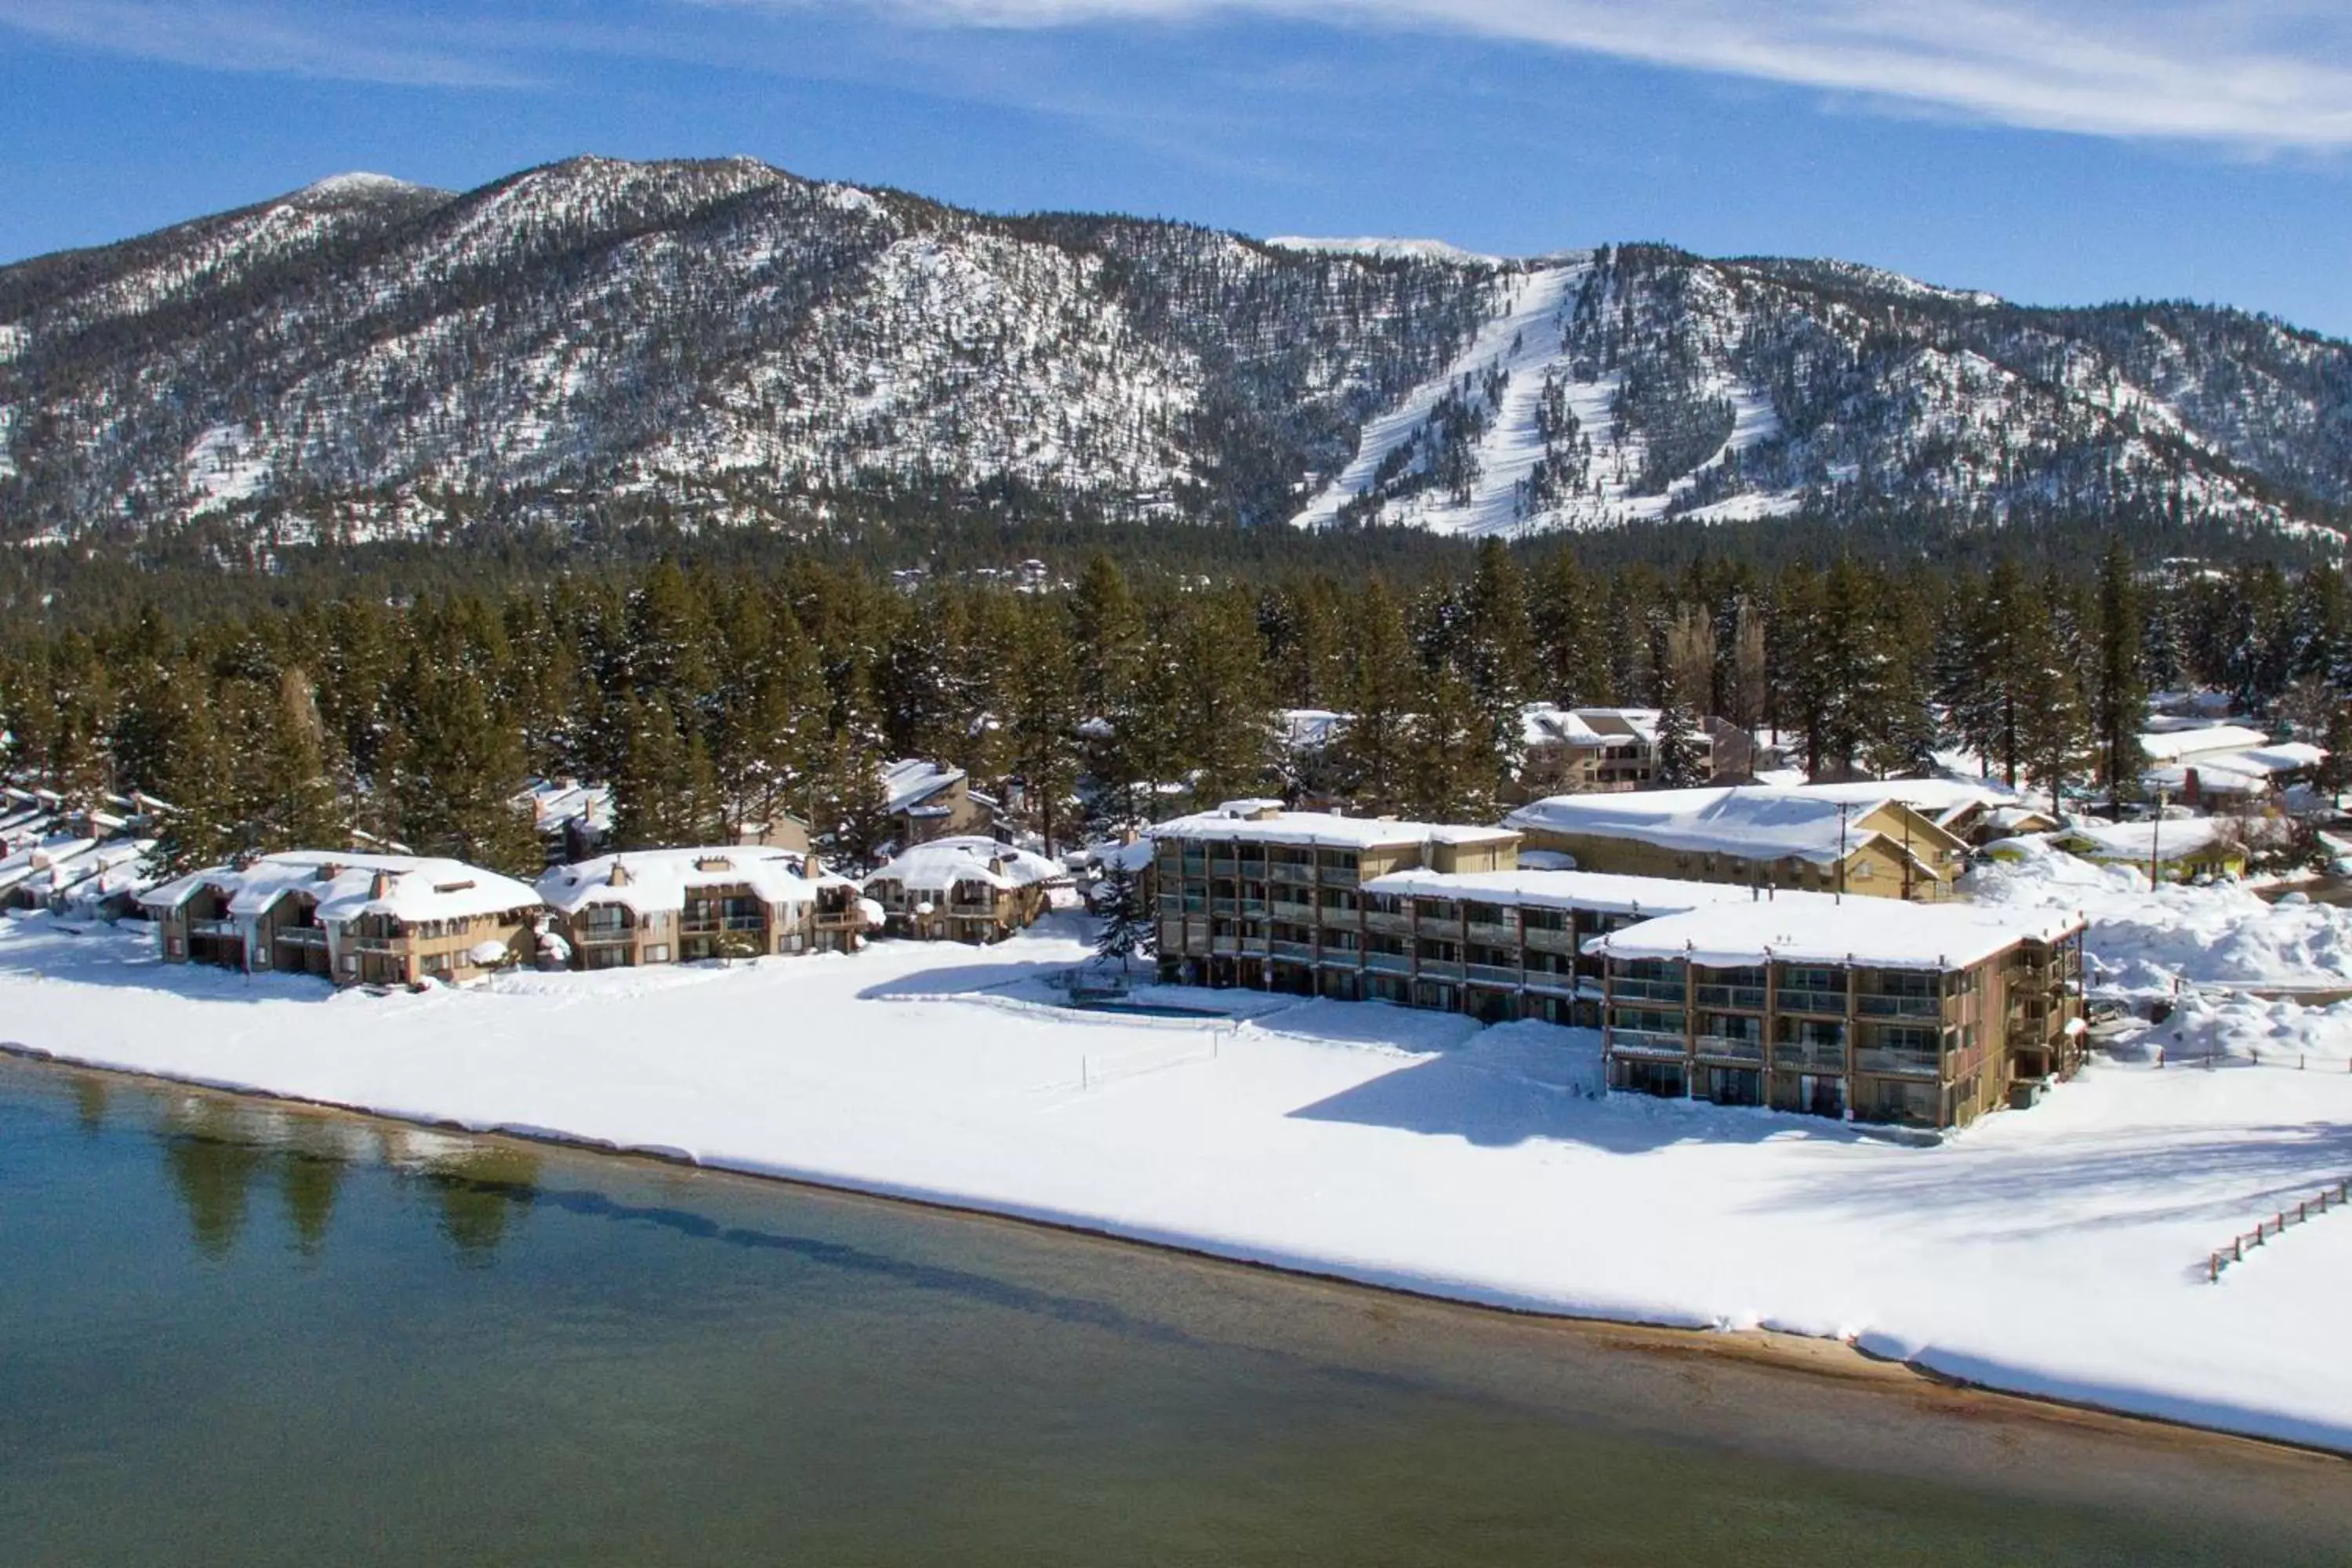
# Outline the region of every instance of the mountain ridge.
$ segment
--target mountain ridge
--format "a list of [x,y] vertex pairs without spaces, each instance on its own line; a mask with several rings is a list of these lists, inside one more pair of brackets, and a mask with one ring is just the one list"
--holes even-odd
[[2173,301],[2034,308],[1836,259],[1704,257],[1657,243],[1493,258],[1430,240],[1257,238],[1187,224],[1093,214],[981,215],[888,188],[808,179],[751,159],[637,163],[583,155],[457,193],[354,174],[119,242],[0,267],[0,539],[138,540],[203,533],[225,550],[449,535],[466,526],[574,528],[586,514],[655,516],[688,528],[803,528],[854,497],[905,493],[1006,496],[1098,515],[1506,534],[1907,508],[1961,530],[2062,514],[2126,526],[2194,522],[2308,539],[2340,535],[2352,498],[2352,346],[2257,314]]

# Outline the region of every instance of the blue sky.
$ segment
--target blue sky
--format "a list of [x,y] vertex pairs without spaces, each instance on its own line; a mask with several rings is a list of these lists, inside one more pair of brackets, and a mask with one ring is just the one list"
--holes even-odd
[[1704,252],[1832,255],[2042,303],[2178,295],[2268,310],[2315,329],[2352,336],[2352,7],[2338,0],[0,0],[0,258],[108,240],[359,168],[457,188],[582,151],[637,157],[749,153],[802,173],[897,185],[985,209],[1114,208],[1272,234],[1428,236],[1512,254],[1630,238],[1664,238]]

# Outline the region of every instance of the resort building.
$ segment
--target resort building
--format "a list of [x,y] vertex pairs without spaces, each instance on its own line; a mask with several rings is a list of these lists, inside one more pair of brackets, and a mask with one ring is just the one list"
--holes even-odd
[[993,802],[971,791],[964,771],[921,759],[904,759],[885,763],[880,773],[892,837],[903,848],[943,837],[985,835],[994,821]]
[[147,891],[139,902],[157,921],[160,956],[171,963],[205,963],[252,972],[283,971],[327,976],[339,984],[412,984],[429,979],[458,984],[533,957],[541,900],[530,887],[509,878],[451,859],[295,850],[261,858],[241,869],[221,867],[193,873]]
[[546,954],[593,969],[712,959],[853,950],[868,922],[859,889],[846,878],[812,873],[802,855],[755,846],[627,851],[551,869],[537,887],[562,951]]
[[2082,920],[2047,910],[1954,904],[1925,908],[1785,897],[1771,900],[1712,905],[1631,924],[1587,942],[1584,952],[1602,961],[1604,1040],[1610,1087],[1666,1096],[1939,1128],[1960,1126],[2079,1067],[2084,1045]]
[[1049,889],[1068,879],[1066,868],[1053,860],[985,837],[966,836],[937,839],[906,849],[871,875],[863,885],[866,895],[882,908],[889,934],[926,940],[951,940],[976,943],[1001,941],[1033,923],[1048,907]]
[[[1507,791],[1511,801],[1527,802],[1554,795],[1633,791],[1647,788],[1657,780],[1660,710],[1624,708],[1565,709],[1535,703],[1521,710],[1521,763]],[[1690,740],[1697,764],[1712,777],[1717,731],[1694,719]]]
[[1841,787],[1723,787],[1551,796],[1513,810],[1504,820],[1532,850],[1570,857],[1578,869],[1922,901],[1947,900],[1968,858],[1965,841],[1889,792],[1896,786],[1872,784],[1846,797]]

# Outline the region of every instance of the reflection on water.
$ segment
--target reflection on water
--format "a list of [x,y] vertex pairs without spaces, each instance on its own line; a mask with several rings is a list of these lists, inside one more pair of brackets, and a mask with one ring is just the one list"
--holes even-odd
[[215,1561],[237,1563],[2085,1563],[2335,1562],[2352,1535],[2352,1469],[2334,1461],[2078,1426],[1937,1391],[1883,1392],[1517,1320],[830,1194],[0,1061],[0,1564]]

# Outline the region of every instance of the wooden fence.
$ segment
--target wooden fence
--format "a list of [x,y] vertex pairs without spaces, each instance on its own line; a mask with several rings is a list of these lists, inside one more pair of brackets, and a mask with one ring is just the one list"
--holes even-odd
[[2298,1203],[2293,1210],[2284,1210],[2259,1224],[2254,1231],[2234,1237],[2230,1247],[2209,1254],[2208,1280],[2217,1282],[2223,1269],[2242,1260],[2247,1247],[2263,1246],[2269,1238],[2281,1235],[2289,1225],[2300,1225],[2314,1215],[2352,1201],[2352,1178],[2323,1190],[2314,1198]]

